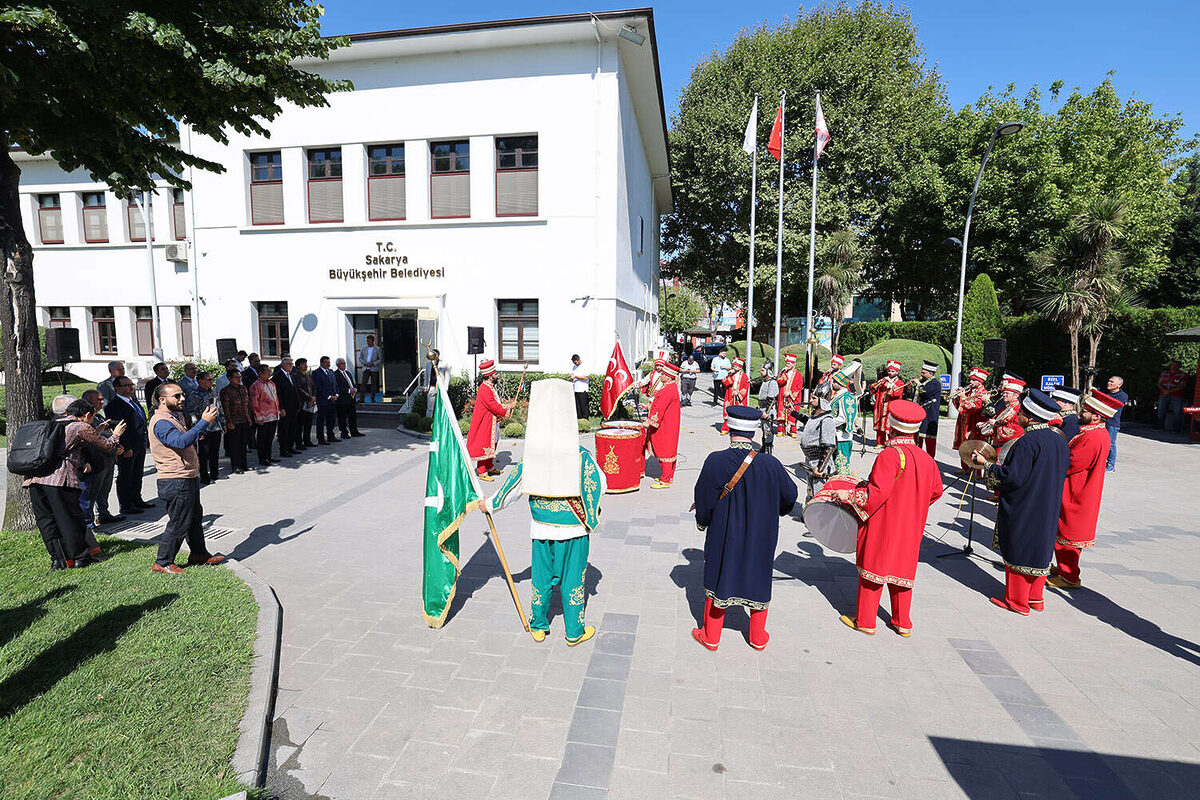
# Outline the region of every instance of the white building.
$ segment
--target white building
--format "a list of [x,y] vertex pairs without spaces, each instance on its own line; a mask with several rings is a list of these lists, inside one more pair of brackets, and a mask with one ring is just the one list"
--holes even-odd
[[[228,337],[272,363],[284,352],[310,358],[352,354],[375,332],[385,353],[384,384],[389,394],[402,391],[423,362],[425,347],[436,346],[454,371],[471,368],[466,328],[483,328],[487,357],[498,357],[501,368],[567,371],[575,351],[597,372],[603,371],[617,334],[631,359],[658,344],[659,217],[672,206],[665,120],[651,10],[559,16],[362,34],[326,61],[303,65],[330,78],[350,79],[355,90],[330,95],[328,108],[285,108],[266,137],[232,135],[226,146],[181,129],[181,147],[225,166],[224,174],[193,171],[187,195],[162,184],[153,203],[153,259],[162,348],[167,359],[216,356],[215,339]],[[36,293],[41,324],[79,328],[83,363],[73,369],[86,377],[103,377],[108,360],[125,359],[144,377],[155,358],[150,272],[139,213],[79,172],[65,173],[52,160],[19,154],[26,228],[35,248]]]

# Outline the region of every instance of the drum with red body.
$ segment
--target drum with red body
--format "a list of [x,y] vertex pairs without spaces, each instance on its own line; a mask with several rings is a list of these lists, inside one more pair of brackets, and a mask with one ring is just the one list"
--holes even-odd
[[639,429],[605,428],[595,433],[595,453],[597,462],[605,475],[608,493],[620,493],[638,490],[645,470],[645,434],[639,425]]
[[854,508],[835,499],[833,495],[838,489],[853,490],[859,485],[859,480],[853,477],[842,475],[830,479],[825,484],[804,507],[803,520],[815,538],[824,546],[836,552],[851,553],[856,551],[859,527],[863,521]]

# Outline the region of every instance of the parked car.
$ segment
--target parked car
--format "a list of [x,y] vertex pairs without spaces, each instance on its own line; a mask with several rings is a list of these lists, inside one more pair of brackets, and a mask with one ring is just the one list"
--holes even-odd
[[707,343],[696,346],[693,350],[693,354],[700,365],[701,371],[710,371],[710,366],[711,362],[723,349],[727,349],[727,345],[720,343]]

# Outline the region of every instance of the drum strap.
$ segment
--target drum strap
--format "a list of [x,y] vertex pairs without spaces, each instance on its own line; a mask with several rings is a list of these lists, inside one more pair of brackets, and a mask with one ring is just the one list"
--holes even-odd
[[731,492],[742,478],[757,454],[756,451],[751,450],[740,465],[728,483],[726,483],[722,489],[721,494],[719,499],[722,499]]

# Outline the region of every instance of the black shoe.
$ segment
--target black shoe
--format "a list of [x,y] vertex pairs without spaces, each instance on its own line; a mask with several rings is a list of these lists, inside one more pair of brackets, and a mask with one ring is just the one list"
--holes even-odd
[[318,441],[318,445],[323,446],[330,444],[327,440],[323,439],[319,439]]
[[144,501],[140,504],[143,509],[148,508],[152,508],[156,506],[155,502],[151,501],[148,502]]
[[121,515],[139,515],[145,513],[143,508],[137,508],[135,509],[121,509]]
[[294,456],[295,454],[296,453],[290,451],[288,452],[280,453],[280,457],[283,458],[289,458]]
[[263,461],[265,460],[261,460],[257,463],[259,467],[269,467],[273,462],[269,460]]
[[50,567],[51,571],[63,570],[68,568],[66,561],[56,560],[52,559]]
[[209,485],[212,481],[206,477],[200,477],[200,485],[205,486]]
[[354,437],[364,437],[367,435],[357,431],[353,431],[351,435]]
[[76,559],[70,564],[70,568],[77,569],[84,568],[94,563],[98,563],[102,559],[88,555],[83,556],[83,557]]
[[122,515],[103,514],[98,516],[97,522],[101,524],[118,523],[126,518]]
[[241,468],[235,468],[233,471],[234,474],[236,474],[240,475],[245,473],[245,470]]

